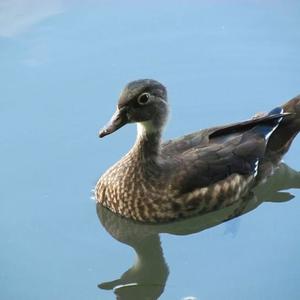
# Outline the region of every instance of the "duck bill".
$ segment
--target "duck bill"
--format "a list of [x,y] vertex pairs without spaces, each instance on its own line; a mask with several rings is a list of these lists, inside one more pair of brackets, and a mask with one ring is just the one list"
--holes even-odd
[[109,122],[108,123],[99,133],[99,137],[102,138],[105,136],[110,134],[116,131],[123,126],[128,123],[128,120],[126,112],[124,108],[121,108],[116,111]]

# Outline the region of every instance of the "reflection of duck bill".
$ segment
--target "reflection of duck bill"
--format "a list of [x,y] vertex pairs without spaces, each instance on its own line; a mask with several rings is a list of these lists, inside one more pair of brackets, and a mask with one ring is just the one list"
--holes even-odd
[[169,272],[168,267],[165,261],[161,247],[159,235],[155,232],[147,234],[138,234],[145,229],[138,228],[140,229],[135,230],[134,225],[140,225],[138,224],[128,224],[127,221],[121,218],[125,223],[120,222],[111,217],[111,212],[106,209],[102,209],[98,207],[98,215],[102,214],[102,220],[106,222],[106,226],[111,224],[110,228],[106,227],[116,238],[134,247],[137,257],[135,264],[122,275],[119,279],[99,284],[98,287],[107,290],[113,290],[118,297],[117,299],[156,299],[160,296],[164,289]]
[[[165,285],[163,284],[150,284],[130,283],[126,283],[128,284],[123,284],[117,285],[112,289],[114,293],[118,296],[118,299],[126,299],[130,300],[137,299],[158,299],[158,298],[162,293],[164,289]],[[107,288],[103,288],[103,284],[99,284],[98,287],[102,289],[106,289]]]
[[145,299],[151,299],[155,300],[159,298],[159,297],[162,293],[164,289],[164,285],[152,284],[126,284],[128,285],[119,286],[114,289],[114,293],[118,296],[119,299],[132,299],[130,300],[138,299],[136,300]]
[[225,221],[241,215],[249,211],[254,209],[264,201],[280,202],[289,200],[294,196],[289,193],[281,191],[290,188],[300,188],[300,173],[290,168],[286,164],[281,164],[276,171],[267,181],[255,189],[251,197],[241,199],[232,205],[228,207],[195,217],[167,224],[160,224],[154,225],[137,223],[113,213],[99,204],[97,204],[97,212],[99,219],[108,232],[116,239],[131,246],[135,249],[137,256],[137,262],[119,278],[115,280],[99,284],[98,287],[105,290],[113,290],[119,299],[145,299],[147,294],[148,299],[156,299],[163,293],[169,272],[162,250],[159,235],[161,233],[166,233],[180,235],[185,235],[198,232],[217,225]]

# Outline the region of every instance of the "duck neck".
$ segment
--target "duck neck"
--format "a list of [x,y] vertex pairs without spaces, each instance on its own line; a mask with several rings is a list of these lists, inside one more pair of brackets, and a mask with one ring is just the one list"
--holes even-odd
[[133,152],[137,154],[140,160],[146,161],[150,160],[155,162],[160,153],[161,137],[161,128],[153,126],[152,121],[142,122],[137,124],[137,138],[135,144],[133,148]]

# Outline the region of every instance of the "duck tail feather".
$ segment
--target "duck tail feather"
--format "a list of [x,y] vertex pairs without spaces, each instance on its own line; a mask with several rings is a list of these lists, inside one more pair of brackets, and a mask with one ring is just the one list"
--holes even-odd
[[278,114],[279,112],[284,115],[278,126],[274,132],[270,137],[268,144],[267,151],[269,155],[273,156],[274,160],[280,160],[282,157],[288,150],[293,140],[300,131],[300,94],[282,105],[270,111],[268,115]]

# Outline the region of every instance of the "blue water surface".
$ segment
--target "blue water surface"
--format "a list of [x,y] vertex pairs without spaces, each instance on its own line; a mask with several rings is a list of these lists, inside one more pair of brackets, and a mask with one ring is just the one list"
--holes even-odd
[[[300,2],[295,0],[240,1],[236,0],[215,1],[122,1],[10,0],[0,2],[0,73],[1,141],[0,262],[0,298],[4,300],[67,299],[116,299],[119,290],[97,288],[98,284],[118,279],[135,261],[135,253],[131,247],[114,239],[99,222],[91,192],[98,178],[104,171],[129,150],[134,141],[136,132],[134,125],[130,125],[103,140],[98,140],[97,133],[113,113],[121,89],[129,81],[141,78],[155,78],[167,86],[172,113],[165,135],[166,139],[207,127],[249,118],[257,112],[268,111],[300,93]],[[188,235],[161,234],[161,243],[167,267],[163,264],[167,279],[160,292],[160,299],[222,299],[229,300],[278,299],[300,300],[300,233],[300,191],[293,188],[294,200],[277,203],[264,203],[247,214],[204,231]],[[300,138],[297,138],[285,158],[285,162],[295,170],[300,170]],[[119,299],[136,299],[130,294]]]

